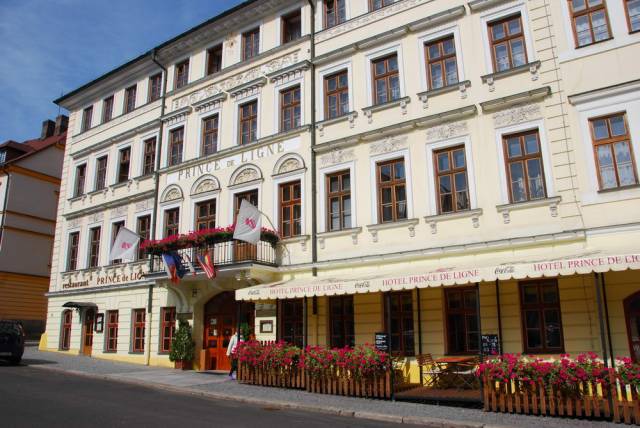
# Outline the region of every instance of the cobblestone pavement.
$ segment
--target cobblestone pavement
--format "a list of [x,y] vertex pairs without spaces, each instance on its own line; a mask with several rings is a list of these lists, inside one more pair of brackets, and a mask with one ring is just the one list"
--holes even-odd
[[492,413],[486,413],[479,409],[363,399],[309,393],[301,391],[245,385],[232,381],[225,375],[189,371],[185,372],[169,369],[114,362],[91,358],[38,351],[36,347],[30,347],[25,350],[23,363],[32,367],[50,368],[88,375],[95,375],[108,379],[137,383],[192,394],[203,395],[215,399],[228,399],[269,405],[352,415],[358,417],[386,419],[393,421],[404,418],[405,423],[417,422],[428,423],[432,426],[467,426],[471,427],[492,426],[516,426],[520,428],[559,427],[592,427],[607,428],[617,426],[613,423],[578,419],[566,419]]

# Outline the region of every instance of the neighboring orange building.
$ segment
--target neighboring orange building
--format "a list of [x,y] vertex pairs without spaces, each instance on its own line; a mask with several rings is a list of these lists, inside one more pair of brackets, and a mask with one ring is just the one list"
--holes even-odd
[[48,289],[58,201],[68,117],[60,114],[55,122],[48,120],[44,121],[40,138],[23,142],[7,141],[0,145],[0,319],[21,320],[29,337],[38,337],[45,329],[47,302],[45,295]]

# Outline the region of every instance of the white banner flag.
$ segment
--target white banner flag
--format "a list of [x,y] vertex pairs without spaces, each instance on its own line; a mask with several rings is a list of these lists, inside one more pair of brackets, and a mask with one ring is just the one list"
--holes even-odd
[[131,262],[135,260],[135,256],[138,244],[140,240],[140,236],[123,226],[119,231],[113,244],[109,257],[109,262],[118,259],[122,260],[124,262]]
[[242,200],[240,209],[237,218],[233,238],[239,240],[255,244],[260,240],[261,228],[261,212],[252,204],[246,200]]

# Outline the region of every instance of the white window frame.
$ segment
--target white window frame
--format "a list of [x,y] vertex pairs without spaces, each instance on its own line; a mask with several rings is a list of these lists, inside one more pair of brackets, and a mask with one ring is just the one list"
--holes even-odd
[[204,78],[208,77],[207,71],[208,65],[208,51],[213,48],[217,46],[222,46],[222,54],[221,71],[226,67],[225,55],[225,50],[224,39],[220,39],[216,39],[213,43],[208,44],[203,51],[203,56],[202,77]]
[[154,162],[154,169],[157,162],[157,158],[159,154],[159,130],[157,130],[143,135],[139,137],[139,149],[136,151],[139,155],[139,160],[140,161],[136,162],[137,166],[136,176],[139,177],[143,176],[144,165],[145,147],[145,141],[151,138],[156,138],[156,150]]
[[373,86],[373,72],[372,63],[376,60],[394,53],[397,55],[400,90],[400,98],[406,97],[406,89],[404,77],[404,67],[402,45],[395,42],[393,45],[389,45],[374,51],[371,51],[365,55],[366,61],[366,72],[367,94],[367,106],[369,107],[374,105],[373,94],[374,89]]
[[[94,222],[87,225],[86,230],[85,254],[85,258],[84,269],[95,269],[100,268],[104,266],[103,259],[104,261],[104,221],[100,221],[98,222]],[[100,244],[99,249],[98,266],[94,267],[90,267],[90,256],[91,234],[91,229],[95,228],[100,227]]]
[[500,204],[519,204],[515,202],[511,203],[509,195],[509,184],[507,181],[506,164],[503,146],[503,136],[506,135],[519,133],[537,129],[539,135],[541,155],[543,164],[546,193],[546,199],[556,197],[552,172],[553,166],[551,160],[550,149],[544,124],[544,120],[539,120],[533,121],[496,129],[496,141],[497,157],[499,164],[498,168],[500,184]]
[[[300,180],[301,190],[301,233],[299,236],[304,236],[306,231],[305,210],[305,168],[291,173],[281,175],[277,177],[273,178],[273,200],[274,214],[273,216],[274,226],[279,229],[280,202],[279,193],[279,185]],[[278,234],[281,232],[277,229]],[[294,238],[298,236],[291,236]]]
[[112,179],[111,181],[114,185],[123,183],[118,183],[118,178],[120,166],[120,154],[123,149],[130,148],[130,160],[129,171],[127,179],[128,180],[132,179],[132,175],[133,157],[134,152],[133,148],[134,142],[132,141],[128,141],[117,146],[116,150],[117,156],[117,161],[114,169],[112,173]]
[[300,86],[300,108],[301,112],[300,121],[300,126],[305,125],[305,119],[304,115],[305,107],[305,101],[304,96],[305,92],[304,79],[302,76],[297,79],[276,85],[274,85],[274,106],[276,114],[274,116],[274,130],[273,134],[284,132],[280,127],[281,119],[281,113],[280,92],[287,89],[297,86]]
[[521,17],[523,34],[525,39],[527,58],[528,63],[536,62],[536,57],[530,25],[529,15],[525,1],[511,3],[511,4],[505,7],[498,7],[490,9],[481,16],[481,31],[483,43],[485,48],[484,53],[486,73],[491,74],[496,72],[493,66],[492,46],[489,37],[489,23],[520,13]]
[[401,150],[370,157],[370,167],[371,199],[372,203],[371,210],[371,214],[372,224],[382,224],[378,216],[378,190],[376,177],[377,171],[377,163],[402,158],[404,159],[407,202],[407,220],[413,219],[414,215],[412,182],[411,177],[411,162],[409,149]]
[[107,168],[105,176],[105,185],[104,189],[100,189],[103,191],[109,188],[110,184],[110,180],[109,180],[111,176],[110,171],[110,160],[112,155],[108,149],[94,155],[92,160],[93,164],[92,185],[92,192],[98,191],[97,186],[97,167],[98,159],[103,158],[101,157],[107,156]]
[[191,230],[196,230],[196,205],[202,202],[211,200],[215,200],[216,208],[216,217],[215,215],[216,228],[221,226],[219,221],[220,215],[220,189],[211,192],[204,193],[200,195],[191,196],[190,203],[191,210],[190,214],[191,220]]
[[426,143],[427,177],[427,193],[425,197],[428,203],[428,207],[429,215],[439,215],[438,210],[438,193],[436,187],[436,172],[434,164],[434,152],[444,149],[460,146],[464,146],[468,188],[470,203],[470,210],[478,208],[478,204],[476,190],[474,164],[473,160],[471,139],[468,135],[463,137]]
[[260,93],[234,101],[234,126],[233,124],[234,136],[235,146],[242,146],[240,137],[239,133],[240,129],[239,124],[239,120],[240,116],[239,112],[240,106],[251,102],[255,100],[257,101],[257,110],[258,114],[257,121],[257,130],[256,141],[261,138],[261,126],[262,122],[261,105]]
[[327,218],[327,198],[326,177],[331,174],[342,171],[348,170],[350,175],[351,210],[351,228],[358,228],[357,213],[357,205],[356,200],[357,187],[355,184],[356,161],[354,160],[327,167],[319,170],[320,177],[319,196],[318,206],[320,207],[319,219],[320,223],[318,229],[318,233],[328,232],[327,223],[328,219]]
[[197,157],[204,157],[203,146],[203,121],[206,119],[216,115],[218,116],[218,130],[216,144],[216,153],[221,150],[221,140],[220,136],[222,128],[221,129],[222,117],[222,107],[220,102],[220,107],[203,112],[199,113],[197,117],[198,121],[198,140]]
[[171,131],[184,126],[184,137],[182,151],[182,164],[186,161],[187,132],[187,122],[186,118],[180,121],[165,128],[163,140],[166,142],[163,146],[162,150],[164,157],[164,161],[160,163],[165,167],[169,167],[169,155],[170,137]]
[[[265,34],[264,27],[264,23],[262,20],[245,26],[238,30],[238,36],[236,36],[236,41],[238,48],[239,46],[238,52],[236,55],[236,59],[239,63],[252,61],[257,56],[265,52],[264,45],[264,40]],[[259,28],[259,50],[258,54],[251,58],[247,60],[243,60],[243,34],[248,31],[253,29],[257,27]],[[280,45],[278,43],[276,46]]]
[[82,265],[81,249],[83,248],[82,238],[83,238],[81,228],[80,226],[75,226],[77,227],[68,228],[66,232],[66,238],[63,244],[64,257],[63,260],[64,265],[60,272],[68,272],[69,260],[69,254],[70,246],[69,248],[70,236],[71,234],[77,232],[79,233],[78,246],[78,253],[76,267],[75,271],[83,269],[86,265]]
[[[178,91],[187,86],[193,81],[192,77],[193,65],[193,58],[189,55],[185,55],[174,61],[172,65],[172,80],[171,91]],[[189,60],[188,73],[188,78],[186,84],[180,88],[176,88],[176,66],[181,63],[185,61],[185,60]],[[148,78],[147,81],[148,83]]]
[[305,19],[306,13],[305,14],[307,5],[297,4],[282,10],[276,18],[275,22],[277,30],[277,37],[276,46],[281,46],[283,37],[282,24],[282,17],[288,15],[296,10],[300,10],[301,14],[301,37],[303,37],[307,34],[308,30],[306,27],[307,25],[307,20]]
[[318,115],[318,121],[322,121],[325,120],[325,102],[324,81],[326,77],[344,70],[347,70],[349,92],[348,103],[350,112],[354,111],[353,82],[352,62],[350,61],[333,64],[323,68],[318,71],[318,80],[321,84],[316,86],[316,98],[319,102],[318,103],[319,110],[315,113]]
[[[345,0],[345,21],[332,27],[324,27],[324,14],[325,16],[324,7],[324,1],[319,1],[319,13],[315,13],[316,19],[315,28],[319,31],[337,27],[343,24],[348,21],[352,18],[350,9],[350,5],[351,1]],[[367,1],[366,9],[368,14],[369,5],[368,4],[368,0]]]
[[452,26],[448,26],[444,28],[438,28],[428,32],[418,37],[418,49],[420,53],[421,81],[421,91],[428,91],[429,87],[427,75],[427,70],[426,63],[427,59],[425,50],[428,43],[451,36],[453,36],[456,53],[456,62],[458,77],[458,82],[464,82],[465,80],[463,55],[459,27],[457,24]]
[[183,206],[183,201],[182,201],[171,202],[173,203],[162,204],[158,210],[160,215],[159,216],[159,220],[160,220],[156,226],[156,236],[160,239],[164,239],[164,223],[166,211],[176,208],[180,209],[179,210],[179,222],[178,233],[181,233],[184,220],[183,215],[184,211]]
[[[89,192],[87,188],[87,183],[89,176],[89,159],[84,159],[73,164],[73,168],[71,172],[71,180],[70,178],[71,186],[71,190],[70,195],[68,199],[79,197],[85,195]],[[76,188],[78,173],[78,168],[83,165],[85,165],[85,174],[84,191],[81,195],[76,195]]]

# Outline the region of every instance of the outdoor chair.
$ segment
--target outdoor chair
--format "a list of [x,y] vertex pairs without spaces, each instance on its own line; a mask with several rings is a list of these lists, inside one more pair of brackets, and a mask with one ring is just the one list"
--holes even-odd
[[439,385],[439,376],[442,372],[441,368],[435,361],[430,353],[421,354],[416,357],[418,365],[421,370],[423,376],[422,379],[422,385],[431,388],[437,388]]
[[476,369],[480,363],[480,357],[475,357],[473,360],[455,365],[456,366],[446,372],[451,375],[451,379],[456,389],[477,389],[479,384],[475,374]]

